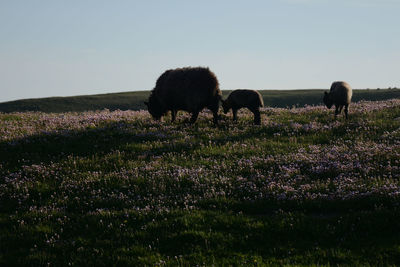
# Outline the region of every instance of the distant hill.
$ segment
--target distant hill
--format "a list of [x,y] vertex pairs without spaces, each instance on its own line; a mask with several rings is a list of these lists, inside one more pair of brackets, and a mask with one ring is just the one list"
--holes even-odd
[[[25,99],[0,103],[0,112],[10,113],[11,112],[38,111],[45,112],[65,112],[109,109],[110,110],[136,110],[145,109],[143,102],[149,97],[149,91],[137,91],[135,92],[113,93],[108,94],[90,95],[63,97],[56,97],[32,99]],[[300,90],[259,90],[264,99],[265,106],[276,107],[285,107],[311,105],[316,105],[322,103],[323,89],[304,89]],[[400,89],[361,89],[353,91],[353,102],[357,102],[361,100],[382,100],[394,98],[400,98]],[[223,90],[224,99],[232,91],[230,90]]]

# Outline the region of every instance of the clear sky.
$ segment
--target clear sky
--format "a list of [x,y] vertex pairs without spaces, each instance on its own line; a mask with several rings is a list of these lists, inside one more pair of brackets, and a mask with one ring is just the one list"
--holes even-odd
[[0,102],[24,98],[92,94],[152,89],[158,76],[166,69],[187,66],[208,66],[217,75],[222,89],[248,88],[263,89],[328,88],[333,80],[346,80],[355,88],[400,87],[400,0],[205,0],[129,0],[108,1],[98,0],[0,0]]

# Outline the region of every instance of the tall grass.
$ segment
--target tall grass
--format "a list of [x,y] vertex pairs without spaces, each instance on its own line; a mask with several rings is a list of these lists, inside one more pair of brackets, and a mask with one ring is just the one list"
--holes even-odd
[[230,116],[224,116],[218,127],[213,127],[211,113],[203,112],[194,126],[182,123],[189,115],[180,112],[177,122],[171,124],[168,118],[160,122],[153,121],[146,111],[107,111],[72,113],[47,113],[33,112],[0,114],[0,264],[4,266],[39,265],[257,265],[400,265],[400,211],[399,206],[400,184],[400,99],[383,101],[363,102],[352,105],[348,122],[342,116],[335,120],[332,112],[319,105],[300,108],[263,108],[261,126],[252,126],[252,114],[246,111],[239,112],[239,122],[233,123]]

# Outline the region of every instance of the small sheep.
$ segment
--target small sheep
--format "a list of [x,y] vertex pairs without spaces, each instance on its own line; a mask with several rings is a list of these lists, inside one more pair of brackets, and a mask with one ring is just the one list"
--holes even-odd
[[346,119],[348,119],[348,109],[350,102],[351,104],[352,93],[352,89],[348,83],[340,81],[337,81],[332,83],[329,94],[328,91],[324,93],[323,101],[324,103],[327,107],[329,110],[334,104],[335,106],[335,117],[339,114],[340,114],[343,108],[343,106],[345,107],[344,111]]
[[244,107],[249,109],[254,115],[254,123],[259,126],[261,122],[260,112],[259,108],[264,106],[263,99],[259,92],[255,90],[235,90],[230,94],[226,100],[221,100],[224,112],[226,114],[232,109],[233,116],[233,120],[236,121],[237,119],[237,112],[239,109]]

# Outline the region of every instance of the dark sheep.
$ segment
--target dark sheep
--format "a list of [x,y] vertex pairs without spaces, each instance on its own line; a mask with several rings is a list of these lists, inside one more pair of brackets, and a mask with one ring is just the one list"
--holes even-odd
[[219,88],[219,84],[217,78],[214,73],[207,68],[199,67],[184,67],[165,71],[158,79],[155,86],[150,95],[148,102],[145,102],[149,112],[157,121],[171,110],[172,122],[176,119],[177,110],[182,110],[191,113],[190,123],[194,123],[197,119],[199,112],[205,108],[207,108],[213,112],[213,120],[214,124],[218,124],[218,116],[219,102],[221,98],[221,92]]
[[324,103],[327,107],[329,110],[334,104],[335,106],[335,117],[339,114],[340,114],[343,108],[344,107],[345,107],[344,111],[346,119],[348,119],[348,108],[351,102],[352,94],[352,89],[348,83],[341,81],[337,81],[332,83],[329,93],[325,92],[324,95],[323,101]]
[[225,114],[229,112],[230,109],[232,109],[233,116],[233,120],[237,121],[237,111],[241,108],[248,108],[254,115],[254,122],[256,125],[260,125],[261,121],[260,111],[259,108],[264,106],[263,99],[259,92],[255,90],[246,90],[236,90],[231,93],[226,100],[222,100],[222,104],[223,108]]

